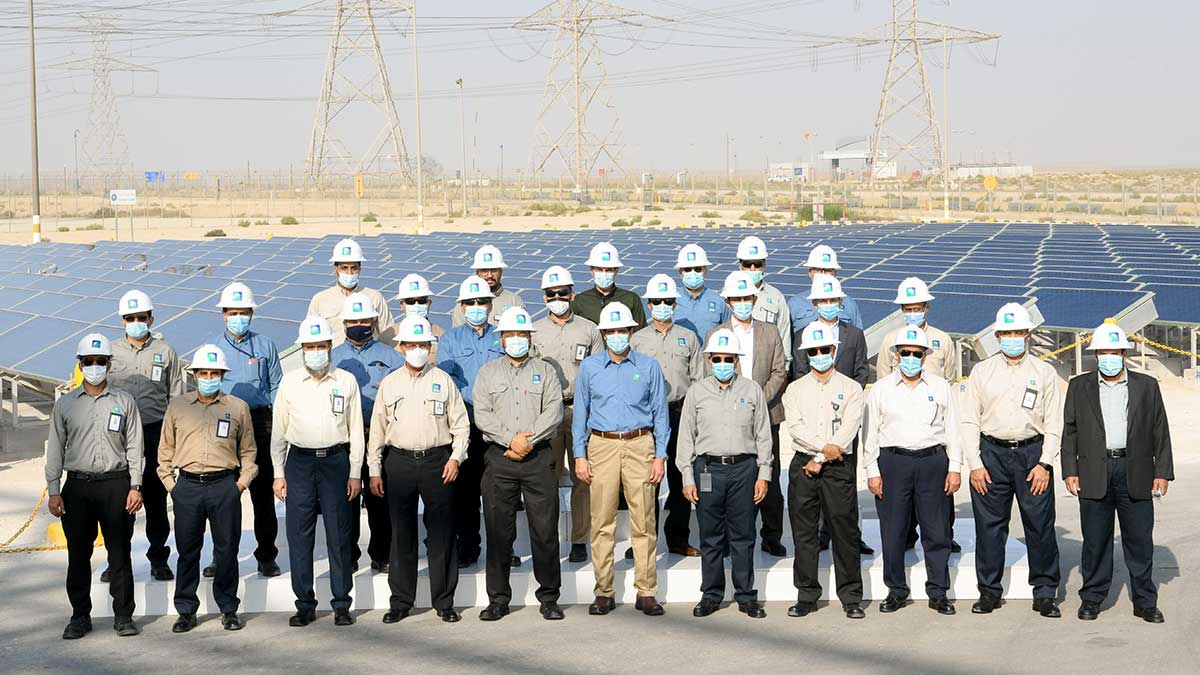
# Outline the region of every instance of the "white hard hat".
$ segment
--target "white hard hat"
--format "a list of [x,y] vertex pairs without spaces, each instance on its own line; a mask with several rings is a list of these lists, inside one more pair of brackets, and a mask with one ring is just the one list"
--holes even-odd
[[397,297],[399,299],[405,299],[425,297],[429,297],[433,295],[427,280],[423,277],[417,274],[408,274],[401,280]]
[[189,367],[190,370],[222,370],[226,371],[230,370],[223,350],[212,344],[204,344],[197,349],[193,356],[192,362]]
[[609,242],[602,242],[593,246],[589,256],[585,264],[590,267],[607,268],[617,268],[621,267],[621,262],[616,248]]
[[722,328],[715,331],[709,338],[703,353],[716,353],[725,354],[744,355],[744,352],[740,345],[740,341],[734,332],[729,329]]
[[897,349],[903,346],[913,346],[920,347],[926,350],[929,350],[929,341],[926,333],[922,328],[915,326],[905,326],[898,331],[894,347]]
[[334,338],[329,324],[325,318],[318,316],[308,316],[300,325],[298,336],[298,342],[301,344],[330,341]]
[[365,262],[361,247],[355,240],[349,238],[339,241],[335,246],[330,261],[331,263],[350,262]]
[[759,237],[751,235],[744,238],[739,243],[737,249],[737,258],[740,260],[764,260],[769,256],[765,244]]
[[806,325],[802,332],[801,343],[798,349],[803,350],[827,346],[838,346],[839,340],[829,328],[816,320]]
[[484,269],[505,269],[507,266],[504,261],[503,254],[495,246],[489,245],[484,245],[475,252],[473,262],[471,269],[475,270]]
[[1120,350],[1133,349],[1124,330],[1116,324],[1107,322],[1096,328],[1092,335],[1087,350],[1092,351],[1113,349]]
[[459,302],[470,299],[483,298],[493,298],[494,296],[491,292],[487,282],[475,275],[471,275],[461,282],[457,299]]
[[364,293],[356,292],[345,297],[341,317],[343,321],[349,320],[368,319],[377,318],[379,314],[370,297]]
[[408,315],[398,324],[396,340],[401,343],[410,342],[434,342],[434,336],[432,326],[426,318],[415,315]]
[[657,274],[648,281],[645,293],[642,295],[643,299],[676,299],[679,297],[675,281],[670,277],[664,274]]
[[1027,309],[1018,303],[1013,302],[1003,305],[997,312],[992,332],[1020,330],[1032,330],[1036,327],[1033,323]]
[[825,274],[819,274],[813,277],[810,292],[807,298],[810,300],[817,300],[840,299],[846,297],[839,282],[835,277]]
[[836,253],[829,245],[818,245],[811,250],[804,266],[808,268],[841,270]]
[[619,302],[610,302],[602,309],[598,328],[602,331],[606,330],[624,328],[634,328],[638,325],[633,319],[629,308]]
[[722,298],[744,297],[757,296],[759,291],[751,276],[745,271],[738,270],[730,273],[726,278],[724,282],[721,294]]
[[501,332],[508,331],[513,331],[532,332],[537,331],[529,314],[523,307],[510,307],[502,313],[498,321],[497,330]]
[[897,290],[897,296],[893,303],[899,305],[923,303],[933,301],[935,298],[931,295],[925,282],[916,277],[910,277],[903,280],[900,284]]
[[571,287],[574,285],[573,277],[569,271],[563,267],[557,265],[553,265],[544,271],[541,278],[541,289],[545,289],[564,286]]
[[710,263],[703,248],[695,244],[688,244],[679,250],[675,269],[697,267],[708,267]]
[[148,295],[140,290],[132,290],[125,293],[119,300],[118,311],[119,315],[124,316],[130,314],[145,312],[153,310],[153,305]]
[[99,333],[92,333],[82,337],[78,344],[76,355],[80,357],[87,356],[101,356],[112,357],[111,343],[107,337]]
[[220,300],[217,306],[218,309],[229,309],[238,308],[253,309],[257,306],[254,301],[253,293],[247,285],[241,282],[233,282],[226,286],[222,291]]

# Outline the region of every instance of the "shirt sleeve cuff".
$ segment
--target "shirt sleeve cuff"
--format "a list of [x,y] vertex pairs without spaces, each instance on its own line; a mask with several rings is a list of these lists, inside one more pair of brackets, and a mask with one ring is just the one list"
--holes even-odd
[[176,482],[174,476],[168,476],[161,479],[164,485],[164,487],[168,493],[172,492],[175,486]]
[[881,476],[877,462],[873,462],[868,464],[865,468],[866,472],[868,478],[877,478]]
[[[686,487],[694,485],[694,470],[689,466],[681,470],[682,481],[682,485]],[[769,472],[769,466],[768,468],[768,474]]]
[[368,468],[369,476],[373,478],[376,477],[381,477],[381,463],[373,462],[368,462]]
[[962,464],[960,461],[952,460],[949,463],[949,472],[960,472],[962,468]]
[[48,496],[57,496],[60,494],[61,482],[61,478],[48,482],[47,484]]
[[770,481],[772,474],[772,470],[770,465],[765,466],[760,466],[758,473],[757,480]]

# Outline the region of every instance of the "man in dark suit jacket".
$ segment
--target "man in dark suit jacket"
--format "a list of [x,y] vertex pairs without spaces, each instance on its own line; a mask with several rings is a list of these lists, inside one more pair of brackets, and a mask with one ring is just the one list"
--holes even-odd
[[1166,412],[1157,381],[1153,377],[1126,369],[1123,357],[1131,347],[1123,331],[1114,324],[1104,324],[1094,332],[1089,349],[1096,355],[1099,368],[1071,379],[1065,399],[1063,444],[1061,456],[1062,472],[1067,489],[1079,498],[1083,534],[1081,606],[1077,614],[1080,620],[1095,620],[1111,586],[1113,570],[1114,513],[1118,516],[1135,615],[1152,624],[1165,621],[1157,606],[1157,590],[1152,578],[1154,506],[1152,497],[1166,494],[1169,481],[1174,479],[1171,442]]
[[[854,380],[861,386],[866,386],[869,370],[865,337],[863,331],[844,319],[837,319],[836,324],[839,343],[835,353],[834,370]],[[793,335],[793,349],[790,380],[795,381],[810,372],[807,351],[799,349],[800,332]]]

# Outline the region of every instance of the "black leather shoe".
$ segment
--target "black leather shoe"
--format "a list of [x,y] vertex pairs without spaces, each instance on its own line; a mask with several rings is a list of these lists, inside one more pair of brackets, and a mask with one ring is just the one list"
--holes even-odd
[[885,599],[879,603],[879,611],[883,613],[893,613],[911,603],[907,598],[901,598],[890,593]]
[[962,549],[961,545],[956,541],[952,540],[950,549],[952,553],[961,553]]
[[510,612],[509,606],[504,604],[492,603],[479,612],[479,619],[482,621],[497,621],[508,615]]
[[63,640],[75,640],[81,638],[92,630],[93,626],[90,617],[82,617],[72,618],[68,624],[64,629],[62,636]]
[[244,624],[236,612],[222,613],[222,625],[225,631],[240,631],[244,626]]
[[165,565],[158,565],[151,568],[151,576],[153,580],[160,581],[169,581],[174,580],[175,577],[169,566]]
[[615,605],[615,600],[609,597],[597,596],[592,604],[588,608],[589,615],[595,615],[599,616],[606,615],[612,611]]
[[215,564],[209,564],[203,568],[202,572],[203,578],[214,578],[216,573],[216,568]]
[[799,618],[804,617],[818,610],[815,602],[798,601],[797,603],[790,607],[787,611],[788,617]]
[[392,609],[386,612],[382,618],[382,622],[386,624],[394,624],[410,616],[411,610],[407,608],[404,609]]
[[664,615],[665,611],[661,604],[652,596],[638,596],[635,602],[635,609],[648,616],[659,616]]
[[449,609],[436,611],[437,616],[444,622],[449,623],[457,622],[461,620],[461,616],[457,611],[452,608]]
[[305,627],[316,620],[315,610],[298,610],[294,615],[290,617],[288,623],[290,627]]
[[867,545],[864,541],[860,540],[858,544],[859,550],[860,555],[865,556],[872,556],[875,554],[875,550]]
[[1165,622],[1165,618],[1161,612],[1157,607],[1139,608],[1135,607],[1133,611],[1134,616],[1143,619],[1143,621],[1150,623],[1160,624]]
[[624,554],[624,558],[631,561],[634,557],[634,553],[632,547],[626,549]]
[[948,616],[956,614],[956,610],[952,602],[945,595],[937,598],[930,598],[928,601],[928,606],[942,615]]
[[348,609],[334,609],[334,626],[349,626],[354,624],[355,620]]
[[562,620],[565,618],[565,614],[557,602],[551,601],[541,603],[540,608],[540,612],[545,620]]
[[773,556],[780,557],[784,557],[788,554],[786,548],[778,541],[769,542],[764,540],[761,545],[761,550]]
[[197,627],[197,621],[196,616],[193,612],[192,614],[180,614],[172,626],[172,633],[186,633]]
[[[972,605],[971,610],[973,614],[990,614],[995,610],[1003,606],[1004,602],[1001,598],[995,596],[989,593],[982,593],[979,599]],[[1035,600],[1035,610],[1037,602]]]
[[510,558],[510,567],[520,567],[522,563],[521,557],[513,554]]
[[387,574],[390,569],[390,563],[387,561],[372,561],[370,565],[371,571],[382,574]]
[[258,563],[258,572],[262,577],[269,578],[281,576],[281,569],[275,561],[268,561]]
[[1061,612],[1059,608],[1056,604],[1053,598],[1038,598],[1033,601],[1032,610],[1038,612],[1042,617],[1051,618],[1061,618]]
[[110,583],[110,577],[111,579],[110,570],[107,568],[102,571],[100,578],[101,583]]
[[865,618],[865,612],[860,604],[850,604],[843,607],[846,617],[850,619],[861,619]]
[[701,555],[701,553],[699,549],[690,545],[684,545],[682,546],[678,546],[668,547],[668,552],[677,555],[685,557],[697,557]]
[[585,544],[572,544],[568,558],[568,561],[572,563],[581,563],[586,561],[588,556],[587,549]]
[[750,602],[738,603],[738,611],[747,615],[752,618],[765,618],[766,614],[765,609],[761,603],[754,601]]
[[118,636],[125,637],[136,636],[140,634],[140,630],[131,617],[126,616],[124,617],[114,617],[114,629]]
[[709,616],[720,609],[720,604],[703,598],[693,609],[692,613],[694,617],[702,618]]
[[1077,613],[1078,620],[1091,621],[1096,620],[1100,613],[1100,607],[1098,603],[1093,602],[1083,601]]

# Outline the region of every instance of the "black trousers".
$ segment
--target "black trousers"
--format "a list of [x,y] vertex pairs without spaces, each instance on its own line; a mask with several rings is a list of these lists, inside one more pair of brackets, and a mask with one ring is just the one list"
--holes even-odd
[[837,595],[843,605],[860,604],[863,596],[863,584],[859,546],[861,532],[859,527],[855,469],[853,463],[847,459],[824,463],[819,474],[810,478],[803,470],[811,457],[798,452],[790,463],[788,501],[795,553],[793,570],[798,602],[817,602],[822,591],[818,576],[819,538],[817,525],[823,517],[826,532],[831,533]]
[[317,514],[322,516],[330,571],[331,605],[334,609],[349,609],[353,582],[350,558],[351,505],[346,494],[349,471],[349,453],[339,452],[322,458],[293,451],[288,454],[284,470],[287,486],[285,525],[287,530],[291,581],[297,609],[301,611],[315,610],[317,603],[314,590],[313,557]]
[[91,593],[91,559],[98,526],[102,529],[110,576],[109,591],[112,598],[114,615],[120,617],[132,616],[134,608],[133,582],[130,551],[134,517],[124,510],[131,483],[126,477],[99,481],[88,481],[68,478],[62,487],[61,494],[65,511],[61,519],[68,550],[66,589],[72,608],[72,618],[89,616],[92,608]]
[[[820,545],[825,546],[829,545],[831,541],[831,527],[829,517],[822,511],[820,515],[820,522],[818,526],[818,536]],[[858,438],[856,438],[851,445],[849,454],[843,455],[843,460],[849,465],[851,473],[856,482],[857,478]],[[855,492],[855,505],[857,509],[857,492]]]
[[[698,490],[697,517],[700,534],[702,574],[701,590],[704,599],[716,602],[724,601],[726,584],[723,558],[727,550],[731,559],[735,601],[742,603],[757,600],[757,592],[754,586],[754,557],[756,506],[754,502],[754,488],[758,473],[757,461],[749,460],[729,465],[710,463],[700,456],[693,462],[693,472]],[[711,477],[712,491],[701,491],[702,475],[706,473]]]
[[[682,475],[676,464],[676,455],[681,409],[677,407],[669,407],[669,421],[671,432],[667,449],[666,474],[666,482],[668,489],[666,504],[667,515],[665,519],[659,519],[660,505],[658,499],[655,499],[656,522],[663,522],[663,532],[668,548],[685,548],[689,546],[690,530],[691,503],[682,494],[683,482]],[[658,486],[661,491],[662,482]]]
[[274,474],[270,451],[270,444],[272,428],[272,411],[269,407],[250,410],[256,447],[256,464],[259,469],[248,490],[252,507],[254,532],[257,546],[254,552],[255,559],[260,563],[276,561],[278,553],[277,543],[278,528],[273,487]]
[[161,435],[162,422],[143,424],[144,446],[144,466],[142,486],[143,506],[146,522],[146,534],[149,544],[146,556],[152,567],[167,567],[171,549],[167,544],[171,531],[171,526],[167,511],[167,492],[162,480],[158,475],[158,451]]
[[454,529],[456,541],[458,560],[476,561],[480,557],[482,540],[480,532],[481,493],[480,486],[483,474],[488,443],[484,441],[481,431],[472,423],[467,458],[460,464],[458,477],[452,485]]
[[384,451],[383,475],[392,528],[390,566],[388,578],[391,593],[390,608],[398,610],[409,609],[414,605],[416,595],[419,533],[417,524],[418,498],[424,505],[423,517],[432,605],[437,610],[452,609],[459,576],[454,529],[452,488],[442,480],[442,471],[450,455],[448,446],[418,460],[401,452]]
[[881,527],[885,583],[891,593],[901,598],[907,598],[911,592],[905,575],[905,542],[914,504],[920,529],[927,576],[926,593],[929,598],[944,597],[949,589],[948,559],[950,554],[951,532],[948,513],[949,503],[944,489],[949,463],[944,450],[929,457],[914,457],[881,450],[878,463],[883,483],[883,499],[875,499]]
[[768,485],[767,495],[758,507],[762,520],[760,533],[764,543],[780,543],[783,535],[783,522],[785,511],[785,504],[780,483],[781,468],[779,438],[779,424],[772,424],[770,428],[773,454],[771,480]]
[[507,606],[513,597],[510,582],[511,558],[517,531],[517,504],[523,498],[529,528],[534,574],[538,584],[536,595],[539,602],[555,602],[559,599],[561,583],[558,519],[559,515],[559,499],[553,458],[549,442],[537,447],[521,461],[513,461],[503,456],[505,449],[493,444],[486,453],[486,466],[482,481],[482,494],[487,542],[486,569],[486,589],[491,602]]
[[362,551],[360,546],[361,530],[361,511],[366,510],[369,533],[367,552],[370,561],[377,563],[385,563],[390,559],[391,537],[391,525],[386,498],[377,497],[369,491],[370,478],[368,465],[364,462],[361,474],[363,488],[359,498],[351,506],[351,557],[352,567],[361,557]]
[[1033,495],[1026,477],[1040,459],[1042,448],[1040,441],[1022,448],[1004,448],[981,438],[980,445],[982,462],[992,481],[985,496],[969,488],[976,530],[976,570],[979,592],[1001,597],[1003,590],[1002,579],[1005,566],[1005,554],[1013,501],[1016,501],[1024,530],[1029,562],[1029,582],[1033,589],[1034,598],[1055,598],[1060,581],[1059,551],[1055,533],[1054,475],[1046,491],[1039,496]]
[[206,526],[211,528],[213,547],[213,562],[216,568],[212,588],[214,599],[222,613],[235,612],[241,604],[237,594],[239,578],[238,558],[241,530],[241,502],[235,474],[214,481],[202,482],[181,476],[172,492],[173,510],[175,518],[175,541],[178,553],[174,601],[176,610],[181,614],[195,614],[200,607],[197,592],[200,580],[200,558]]
[[1108,463],[1108,481],[1106,495],[1100,499],[1079,498],[1083,542],[1081,561],[1081,570],[1083,581],[1079,594],[1083,601],[1101,603],[1107,598],[1113,575],[1114,515],[1119,519],[1120,531],[1125,564],[1129,574],[1131,593],[1134,606],[1138,608],[1157,607],[1157,588],[1152,578],[1153,568],[1153,540],[1154,508],[1153,499],[1133,499],[1128,492],[1126,459],[1110,459]]

